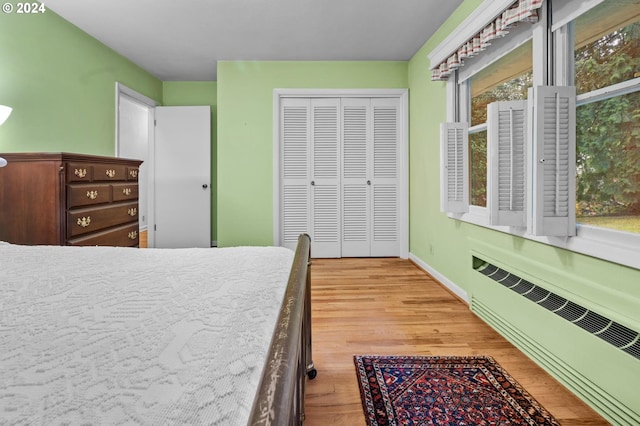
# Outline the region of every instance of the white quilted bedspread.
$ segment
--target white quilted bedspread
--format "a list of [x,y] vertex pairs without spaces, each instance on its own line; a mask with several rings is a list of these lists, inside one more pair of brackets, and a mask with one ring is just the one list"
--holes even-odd
[[247,422],[284,293],[294,252],[283,248],[250,247],[213,249],[141,249],[100,247],[27,247],[0,243],[0,425],[89,425],[239,425]]

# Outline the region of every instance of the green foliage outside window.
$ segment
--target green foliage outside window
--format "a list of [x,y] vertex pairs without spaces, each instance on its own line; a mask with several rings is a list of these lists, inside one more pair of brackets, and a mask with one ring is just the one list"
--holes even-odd
[[470,203],[475,206],[486,207],[487,203],[487,130],[482,132],[474,133],[469,135],[470,152]]
[[[576,112],[577,123],[576,134],[577,140],[576,213],[578,222],[633,232],[640,233],[640,86],[635,91],[616,97],[579,106]],[[576,48],[574,59],[576,89],[579,95],[640,77],[640,22],[635,22]],[[527,99],[527,89],[532,86],[532,71],[510,78],[473,95],[471,101],[471,127],[487,121],[487,105],[493,102],[523,99]],[[487,176],[487,142],[486,131],[470,133],[470,201],[472,205],[486,206]],[[497,66],[490,70],[498,76],[503,68]]]
[[[640,91],[577,107],[577,215],[580,222],[597,224],[604,223],[589,219],[604,216],[619,216],[628,222],[630,216],[638,216],[635,224],[620,226],[607,222],[604,226],[617,228],[640,233]],[[635,78],[640,77],[640,22],[636,22],[575,50],[575,80],[578,93],[585,93]]]
[[[516,77],[491,88],[473,97],[471,101],[471,126],[487,122],[487,107],[490,103],[500,101],[522,100],[527,98],[528,90],[532,85],[533,76],[531,70],[520,76]],[[487,131],[470,134],[470,201],[472,205],[485,207],[487,196]]]

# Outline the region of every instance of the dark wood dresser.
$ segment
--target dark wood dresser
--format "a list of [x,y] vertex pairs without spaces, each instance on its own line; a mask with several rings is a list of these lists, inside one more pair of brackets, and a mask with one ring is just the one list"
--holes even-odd
[[5,158],[9,164],[0,169],[0,240],[17,244],[38,245],[66,245],[81,246],[90,245],[113,246],[138,246],[139,239],[138,208],[138,174],[141,161],[118,158],[66,153],[0,153],[0,157]]

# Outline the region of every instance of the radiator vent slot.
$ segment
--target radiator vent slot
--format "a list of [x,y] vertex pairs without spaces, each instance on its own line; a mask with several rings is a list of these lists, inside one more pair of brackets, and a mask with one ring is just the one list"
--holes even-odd
[[486,276],[544,308],[550,311],[630,355],[640,360],[640,333],[616,322],[602,315],[564,298],[503,269],[478,258],[474,258],[474,269]]

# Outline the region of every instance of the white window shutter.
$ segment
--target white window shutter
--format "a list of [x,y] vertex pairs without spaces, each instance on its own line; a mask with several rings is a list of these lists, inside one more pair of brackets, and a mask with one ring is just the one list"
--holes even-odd
[[532,130],[530,134],[532,141],[529,145],[531,151],[528,171],[531,190],[531,214],[528,225],[528,232],[533,235],[546,236],[572,236],[576,235],[575,213],[576,124],[575,86],[537,86],[529,90],[529,111]]
[[468,123],[452,123],[441,123],[441,133],[440,137],[441,149],[441,211],[447,213],[464,213],[469,211],[469,171],[468,138]]
[[491,225],[498,225],[522,227],[526,226],[526,178],[527,106],[527,101],[505,101],[488,104],[488,120],[487,124],[488,146],[488,166],[489,174],[487,206]]

